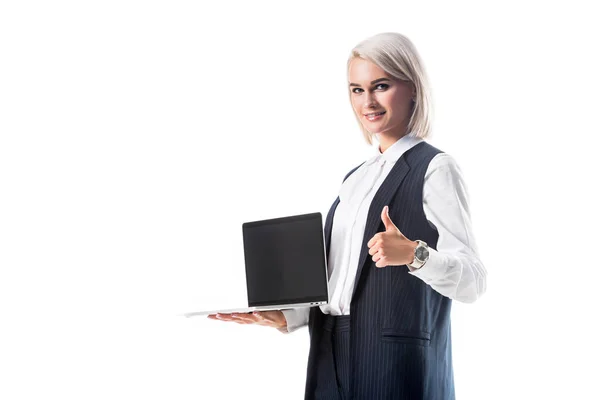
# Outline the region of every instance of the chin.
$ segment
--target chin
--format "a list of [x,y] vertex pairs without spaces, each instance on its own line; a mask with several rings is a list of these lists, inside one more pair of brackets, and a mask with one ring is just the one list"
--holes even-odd
[[368,131],[374,134],[381,135],[382,132],[385,132],[386,128],[385,126],[379,125],[374,127],[375,126],[366,127]]

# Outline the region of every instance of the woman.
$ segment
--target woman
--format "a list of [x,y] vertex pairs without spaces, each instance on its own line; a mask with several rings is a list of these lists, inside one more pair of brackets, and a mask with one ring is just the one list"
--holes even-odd
[[377,154],[348,173],[326,218],[325,233],[329,271],[330,301],[329,305],[305,309],[208,316],[215,319],[276,327],[283,332],[291,332],[308,323],[311,338],[305,396],[309,399],[454,399],[450,321],[451,301],[473,302],[484,293],[486,286],[486,271],[478,256],[470,221],[466,186],[458,166],[453,158],[425,142],[431,130],[430,94],[424,67],[416,50],[408,38],[398,33],[382,33],[359,43],[351,52],[347,67],[350,101],[366,140],[370,145],[374,135],[379,143]]

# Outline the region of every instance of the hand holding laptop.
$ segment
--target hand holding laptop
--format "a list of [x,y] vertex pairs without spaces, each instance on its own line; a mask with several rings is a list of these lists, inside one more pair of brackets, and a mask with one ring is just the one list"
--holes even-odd
[[249,313],[238,313],[224,314],[220,313],[208,315],[208,318],[211,319],[235,322],[239,324],[254,324],[272,327],[279,329],[287,327],[287,322],[282,311],[277,310],[275,311],[256,311]]

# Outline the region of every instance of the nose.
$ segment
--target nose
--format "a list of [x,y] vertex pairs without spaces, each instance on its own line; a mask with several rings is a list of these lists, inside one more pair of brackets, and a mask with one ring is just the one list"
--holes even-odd
[[375,98],[373,94],[368,92],[369,91],[365,91],[364,101],[363,106],[365,109],[372,109],[376,107],[376,102]]

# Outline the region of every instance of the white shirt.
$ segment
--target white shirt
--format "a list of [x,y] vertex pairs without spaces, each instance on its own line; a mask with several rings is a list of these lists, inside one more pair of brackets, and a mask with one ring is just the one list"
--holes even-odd
[[[429,285],[440,294],[461,302],[473,302],[486,291],[486,271],[479,257],[471,225],[467,189],[460,169],[454,159],[447,153],[440,153],[432,159],[425,174],[423,192],[423,207],[426,217],[438,230],[437,250],[430,248],[429,260],[420,268],[409,272]],[[350,305],[369,208],[374,196],[396,162],[404,153],[423,140],[407,135],[398,140],[382,154],[377,146],[377,155],[368,160],[344,181],[339,192],[340,201],[334,213],[328,262],[330,300],[329,304],[321,307],[322,312],[334,315],[350,315]],[[287,332],[292,332],[308,323],[309,308],[283,311],[287,321]],[[407,268],[403,266],[388,266],[385,268]],[[414,241],[420,238],[407,238]]]

